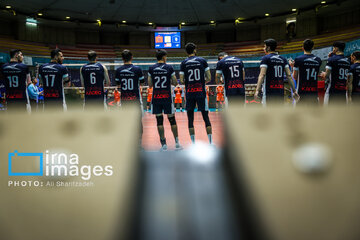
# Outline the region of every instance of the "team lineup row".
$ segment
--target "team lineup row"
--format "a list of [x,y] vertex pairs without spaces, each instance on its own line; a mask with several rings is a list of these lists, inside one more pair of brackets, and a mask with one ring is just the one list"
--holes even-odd
[[[327,84],[324,102],[329,103],[329,98],[349,102],[354,97],[358,98],[360,94],[360,52],[356,51],[351,56],[352,65],[344,55],[345,43],[336,41],[333,45],[333,51],[329,56],[325,72],[319,73],[322,60],[311,53],[315,43],[309,39],[305,40],[303,46],[304,54],[296,58],[294,62],[290,62],[276,52],[277,42],[273,39],[268,39],[263,42],[265,55],[260,62],[260,72],[254,98],[258,99],[262,93],[262,103],[265,105],[284,102],[284,79],[288,80],[295,100],[300,103],[313,104],[318,102],[318,80],[320,76]],[[189,57],[180,64],[180,83],[185,85],[186,106],[189,131],[192,141],[195,142],[194,119],[194,111],[196,106],[202,114],[210,144],[212,140],[212,132],[210,120],[208,114],[208,103],[205,84],[211,81],[210,69],[205,59],[196,55],[196,44],[189,43],[184,47]],[[173,101],[171,91],[171,85],[175,86],[179,84],[172,66],[167,64],[167,52],[161,49],[156,51],[157,63],[150,67],[148,73],[148,85],[153,88],[151,104],[152,113],[156,115],[158,129],[163,150],[167,148],[164,136],[163,119],[163,113],[168,115],[177,148],[181,148],[178,140]],[[38,77],[43,86],[44,105],[66,109],[64,86],[70,86],[71,83],[67,68],[62,65],[64,57],[60,49],[56,49],[51,52],[51,62],[44,64],[39,68]],[[10,55],[11,61],[0,68],[5,82],[7,105],[9,110],[24,106],[35,99],[30,100],[27,86],[31,84],[31,79],[28,67],[22,63],[23,57],[21,50],[11,50]],[[242,60],[222,52],[218,56],[215,80],[217,84],[224,83],[225,101],[236,99],[245,103],[245,70]],[[110,81],[108,72],[105,66],[97,62],[97,53],[90,50],[88,54],[89,63],[80,68],[80,80],[85,89],[85,103],[91,105],[104,105],[104,86],[110,86]],[[124,64],[116,70],[115,81],[121,92],[121,99],[122,105],[135,102],[141,103],[140,87],[145,81],[141,68],[132,64],[133,56],[129,50],[123,50],[122,57]]]

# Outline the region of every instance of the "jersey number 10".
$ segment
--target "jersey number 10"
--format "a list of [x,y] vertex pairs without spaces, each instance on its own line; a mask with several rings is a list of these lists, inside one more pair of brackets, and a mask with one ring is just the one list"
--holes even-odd
[[278,65],[274,66],[274,72],[275,78],[282,78],[283,76],[283,67],[281,65]]

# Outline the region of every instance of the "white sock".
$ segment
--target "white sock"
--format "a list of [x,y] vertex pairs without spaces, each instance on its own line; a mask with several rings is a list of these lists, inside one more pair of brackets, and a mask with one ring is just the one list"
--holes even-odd
[[195,142],[195,135],[190,135],[192,143],[194,144]]
[[179,143],[179,141],[178,137],[175,137],[175,142],[178,143]]
[[212,134],[208,134],[209,143],[212,144]]

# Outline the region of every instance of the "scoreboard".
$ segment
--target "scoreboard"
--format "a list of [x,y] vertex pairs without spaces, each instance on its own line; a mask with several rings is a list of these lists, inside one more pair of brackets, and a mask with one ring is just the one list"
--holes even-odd
[[181,48],[181,36],[180,32],[155,32],[155,49],[159,49],[164,48],[164,49],[169,48]]

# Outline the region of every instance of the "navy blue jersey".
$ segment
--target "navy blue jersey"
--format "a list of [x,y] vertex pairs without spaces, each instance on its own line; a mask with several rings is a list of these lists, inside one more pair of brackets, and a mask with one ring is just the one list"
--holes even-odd
[[244,81],[243,77],[244,67],[243,61],[239,59],[240,58],[227,56],[228,57],[225,57],[217,63],[216,69],[216,73],[218,74],[222,74],[224,80],[225,88],[225,96],[245,95]]
[[352,65],[351,66],[348,74],[351,75],[352,75],[353,79],[352,84],[352,89],[353,93],[360,94],[360,63],[356,63]]
[[319,69],[321,65],[322,62],[320,58],[315,56],[312,54],[305,54],[295,58],[294,70],[298,71],[298,76],[299,84],[297,85],[298,93],[313,93],[318,91],[318,79]]
[[94,99],[98,98],[103,99],[104,97],[104,82],[105,78],[104,73],[105,71],[103,66],[99,63],[88,63],[82,67],[81,72],[83,78],[85,91],[85,100],[90,99]]
[[260,68],[264,67],[267,68],[264,83],[264,94],[279,95],[284,95],[284,84],[285,72],[285,68],[289,68],[289,66],[287,60],[283,57],[277,54],[273,53],[266,55],[262,58],[262,60],[260,66]]
[[205,98],[206,96],[205,81],[205,72],[210,69],[209,68],[207,62],[204,58],[194,56],[190,56],[192,57],[189,57],[181,63],[180,71],[181,72],[179,73],[184,75],[185,82],[186,98]]
[[64,95],[63,80],[69,76],[68,71],[66,67],[60,64],[51,62],[40,66],[39,71],[39,76],[43,83],[44,93],[44,97],[45,101],[48,100],[62,100],[64,99]]
[[157,63],[150,67],[148,73],[152,80],[153,85],[152,104],[161,103],[172,103],[171,78],[175,73],[173,67],[167,64],[163,63]]
[[329,58],[325,68],[331,70],[330,81],[327,91],[327,92],[334,93],[345,92],[346,90],[347,75],[351,65],[348,59],[342,55],[333,55],[333,56]]
[[141,101],[140,92],[140,83],[144,82],[144,77],[141,68],[133,65],[131,64],[127,64],[120,67],[116,70],[115,79],[117,85],[120,85],[121,91],[121,100],[126,101],[138,100]]
[[27,75],[29,74],[29,70],[27,66],[24,64],[16,62],[5,63],[1,68],[1,71],[4,78],[4,83],[6,90],[6,97],[7,101],[16,100],[22,100],[27,101],[27,96],[26,91],[27,85],[26,80],[27,82]]

